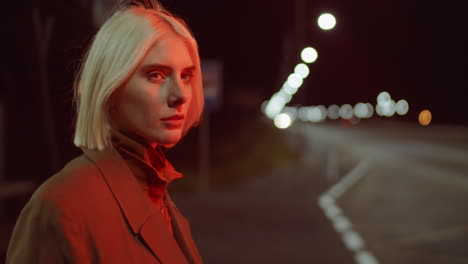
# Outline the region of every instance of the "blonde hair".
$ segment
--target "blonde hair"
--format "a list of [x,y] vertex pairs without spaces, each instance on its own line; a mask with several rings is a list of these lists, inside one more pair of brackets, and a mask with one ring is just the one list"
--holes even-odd
[[77,108],[77,118],[74,139],[75,146],[84,148],[102,150],[110,146],[110,122],[109,117],[110,99],[113,93],[129,79],[150,49],[159,39],[164,31],[171,30],[182,38],[186,43],[195,66],[194,75],[192,82],[192,100],[187,113],[187,121],[183,128],[183,136],[187,133],[190,128],[199,123],[204,105],[200,61],[197,42],[182,19],[176,17],[167,11],[160,4],[151,8],[135,5],[128,5],[120,8],[105,22],[96,35],[77,75],[74,86],[75,92],[75,100]]

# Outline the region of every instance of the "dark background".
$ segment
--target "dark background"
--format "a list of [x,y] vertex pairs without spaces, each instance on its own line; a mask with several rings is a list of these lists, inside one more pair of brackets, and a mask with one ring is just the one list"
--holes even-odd
[[[467,61],[466,15],[461,1],[415,1],[395,0],[373,1],[289,1],[285,0],[221,1],[210,0],[198,1],[162,0],[166,7],[186,20],[191,27],[199,43],[201,58],[221,60],[224,66],[223,96],[221,106],[212,116],[218,121],[212,129],[216,134],[240,128],[243,120],[260,114],[260,104],[278,90],[300,60],[299,53],[304,46],[313,46],[319,53],[319,59],[310,66],[312,72],[291,103],[305,105],[355,104],[362,101],[374,103],[379,92],[388,91],[396,100],[405,99],[411,104],[408,116],[397,118],[410,122],[417,122],[417,116],[422,109],[431,109],[434,124],[468,124],[466,113]],[[4,149],[5,157],[5,180],[33,179],[40,182],[48,177],[80,152],[72,144],[74,112],[72,105],[72,83],[80,58],[97,29],[92,20],[92,0],[73,1],[46,0],[4,3],[2,18],[1,96],[5,115]],[[33,11],[38,9],[43,26],[48,17],[53,21],[46,66],[50,102],[46,102],[40,93],[40,74],[38,44],[34,34]],[[327,32],[320,30],[315,21],[321,12],[332,12],[337,18],[337,28]],[[58,148],[58,161],[52,166],[49,153],[51,140]],[[45,110],[49,106],[52,111],[52,127],[47,121]],[[296,8],[295,3],[301,4],[302,8]]]

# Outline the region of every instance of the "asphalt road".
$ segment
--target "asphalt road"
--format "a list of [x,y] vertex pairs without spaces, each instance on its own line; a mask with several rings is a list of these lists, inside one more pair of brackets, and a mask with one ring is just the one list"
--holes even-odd
[[[254,182],[247,182],[236,188],[225,192],[209,193],[197,196],[175,196],[174,200],[185,215],[190,219],[194,235],[206,263],[357,263],[364,264],[387,263],[468,263],[468,211],[465,206],[468,201],[468,128],[448,126],[421,127],[415,124],[378,121],[362,123],[354,127],[345,127],[339,124],[296,124],[288,130],[291,146],[301,153],[301,159],[289,167],[275,168]],[[335,187],[343,190],[333,198],[333,211],[319,205],[318,200]],[[348,221],[346,225],[340,225],[344,220]]]
[[[222,192],[210,192],[202,194],[180,194],[173,197],[180,210],[190,220],[193,233],[206,264],[255,263],[324,263],[337,264],[356,263],[361,264],[468,263],[468,211],[466,207],[468,200],[468,127],[442,126],[423,127],[413,124],[393,122],[371,121],[352,127],[343,127],[340,123],[312,124],[296,124],[285,132],[291,147],[300,153],[300,158],[293,164],[274,168],[254,180]],[[2,233],[1,256],[4,252],[14,219],[1,222],[0,229]]]

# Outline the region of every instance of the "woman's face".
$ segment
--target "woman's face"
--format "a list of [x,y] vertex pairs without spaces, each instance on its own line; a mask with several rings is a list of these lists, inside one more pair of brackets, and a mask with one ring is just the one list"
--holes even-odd
[[186,121],[187,111],[192,99],[192,81],[193,73],[196,69],[186,44],[182,38],[171,32],[166,34],[151,48],[125,86],[117,92],[111,106],[110,115],[112,127],[130,136],[146,142],[154,147],[158,144],[169,145],[175,144],[181,139],[183,126]]

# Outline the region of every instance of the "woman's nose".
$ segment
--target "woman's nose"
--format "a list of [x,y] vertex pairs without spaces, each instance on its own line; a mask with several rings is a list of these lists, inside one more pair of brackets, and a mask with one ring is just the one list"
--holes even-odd
[[168,102],[169,107],[177,107],[184,104],[187,100],[187,97],[184,91],[183,85],[180,81],[174,80],[169,91]]

